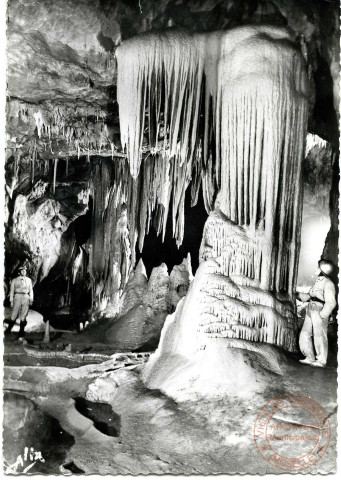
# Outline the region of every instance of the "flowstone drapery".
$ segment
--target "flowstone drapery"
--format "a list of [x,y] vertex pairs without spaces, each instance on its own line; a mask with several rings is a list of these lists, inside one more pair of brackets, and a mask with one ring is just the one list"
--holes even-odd
[[[160,155],[154,155],[144,159],[138,177],[134,180],[129,171],[129,166],[124,158],[103,159],[94,165],[91,183],[91,190],[93,198],[92,229],[90,260],[90,269],[94,284],[94,295],[98,309],[104,309],[108,303],[117,304],[136,262],[135,248],[137,244],[141,253],[145,236],[153,225],[157,233],[164,237],[166,230],[166,225],[170,204],[173,205],[174,228],[173,233],[180,245],[182,241],[184,222],[184,211],[185,187],[179,197],[177,191],[177,174],[182,171],[175,160],[166,165]],[[179,209],[183,215],[174,213]]]
[[203,306],[199,313],[200,320],[198,330],[210,337],[236,338],[257,342],[266,342],[277,345],[292,351],[296,348],[295,312],[289,296],[282,292],[271,291],[262,285],[262,263],[269,259],[263,260],[269,248],[263,229],[249,229],[244,226],[239,226],[230,221],[218,208],[210,216],[205,226],[203,240],[201,248],[201,260],[206,262],[209,258],[214,260],[208,276],[204,277],[199,295],[206,296],[206,300],[201,299]]
[[[194,203],[201,182],[206,207],[210,214],[204,230],[201,252],[201,264],[187,296],[172,319],[168,321],[158,350],[146,368],[145,379],[152,378],[153,365],[165,353],[193,358],[194,353],[205,350],[208,340],[216,337],[240,342],[245,348],[245,341],[270,343],[292,351],[296,348],[295,314],[293,300],[296,281],[302,203],[301,166],[307,124],[307,83],[304,60],[287,31],[277,28],[258,26],[204,34],[192,34],[171,31],[164,34],[146,34],[123,43],[117,52],[118,64],[118,93],[122,145],[126,147],[131,173],[134,177],[138,176],[144,143],[148,142],[163,160],[165,168],[175,161],[183,168],[174,177],[173,195],[178,199],[191,180]],[[180,212],[175,210],[176,222],[184,223]],[[149,129],[149,139],[144,138],[146,117]]]

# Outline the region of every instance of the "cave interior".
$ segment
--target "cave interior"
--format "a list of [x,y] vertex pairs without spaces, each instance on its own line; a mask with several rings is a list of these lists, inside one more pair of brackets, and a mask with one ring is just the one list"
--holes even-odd
[[[312,285],[317,263],[322,257],[334,262],[333,281],[338,282],[339,82],[338,3],[330,0],[189,0],[99,0],[51,1],[9,0],[7,10],[7,99],[6,106],[4,327],[10,318],[9,289],[21,266],[25,265],[35,293],[28,317],[24,344],[17,342],[18,324],[4,338],[9,391],[16,392],[16,378],[11,368],[37,367],[51,389],[47,400],[37,399],[32,390],[38,379],[34,373],[24,389],[28,404],[15,393],[7,393],[8,418],[12,418],[11,408],[29,412],[28,421],[45,423],[47,442],[52,445],[51,428],[63,432],[61,459],[51,452],[53,468],[65,473],[208,473],[240,471],[246,452],[226,466],[223,449],[216,449],[212,470],[205,455],[205,434],[193,427],[198,449],[186,447],[193,460],[183,459],[173,443],[181,417],[176,402],[205,402],[183,414],[197,413],[201,419],[211,390],[219,396],[247,388],[259,400],[290,389],[308,394],[313,387],[329,381],[331,392],[335,386],[333,373],[337,363],[336,311],[329,332],[328,376],[315,371],[308,388],[303,371],[294,370],[299,357],[298,338],[307,305],[296,300],[296,292],[307,292]],[[171,448],[161,442],[159,457],[150,432],[144,449],[125,463],[118,458],[126,449],[114,443],[139,409],[136,392],[147,402],[172,412],[177,418],[171,426],[162,419],[155,421],[160,428],[170,429]],[[113,462],[99,465],[95,453],[85,459],[82,440],[107,459],[114,448]],[[56,395],[48,367],[60,367],[61,393]],[[123,383],[120,399],[110,396],[109,376]],[[148,415],[131,435],[139,443],[151,420]],[[222,380],[227,369],[240,369],[240,381]],[[249,473],[265,473],[257,456]],[[5,452],[9,457],[12,443],[7,423]],[[295,376],[295,386],[276,379]],[[329,456],[325,468],[333,469],[334,459]],[[19,427],[13,438],[24,432],[26,427]]]

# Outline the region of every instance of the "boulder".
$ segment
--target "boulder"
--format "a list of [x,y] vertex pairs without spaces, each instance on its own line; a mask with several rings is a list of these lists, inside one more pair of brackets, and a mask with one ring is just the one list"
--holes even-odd
[[[45,332],[45,323],[42,315],[36,311],[30,309],[28,313],[27,319],[27,325],[25,328],[25,333],[36,333]],[[8,307],[5,307],[4,318],[5,324],[10,318],[12,309]],[[17,321],[12,330],[12,332],[19,332],[19,322]]]

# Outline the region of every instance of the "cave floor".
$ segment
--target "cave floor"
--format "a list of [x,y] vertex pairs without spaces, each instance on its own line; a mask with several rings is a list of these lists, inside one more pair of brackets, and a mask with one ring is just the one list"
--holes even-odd
[[[68,368],[103,362],[109,360],[114,354],[121,353],[126,353],[111,346],[99,342],[93,341],[87,337],[74,333],[51,333],[49,343],[43,343],[43,333],[27,333],[25,336],[25,344],[18,342],[16,333],[12,333],[5,336],[4,345],[4,355],[3,360],[5,366],[56,366]],[[131,358],[136,358],[147,359],[151,352],[128,352]]]
[[[116,474],[126,474],[169,473],[173,474],[244,473],[283,473],[264,460],[256,449],[253,435],[255,421],[260,410],[266,402],[279,395],[290,393],[305,395],[312,398],[324,408],[328,416],[332,433],[328,450],[318,463],[308,469],[307,473],[329,473],[335,471],[336,445],[336,368],[319,369],[300,364],[294,358],[288,358],[294,372],[289,379],[279,375],[269,383],[267,389],[247,399],[222,394],[211,398],[199,396],[191,401],[176,401],[158,390],[149,390],[141,381],[139,364],[117,368],[112,359],[105,362],[74,368],[64,368],[57,366],[5,366],[4,392],[20,395],[32,403],[48,417],[58,422],[63,432],[72,437],[73,441],[65,446],[60,465],[71,465],[73,470],[87,473]],[[9,440],[4,447],[6,455],[14,458],[18,446]],[[31,428],[29,423],[22,425],[20,438],[23,445]],[[93,413],[94,407],[89,404],[105,405],[101,415]],[[62,473],[55,460],[51,462],[51,473]],[[37,447],[44,453],[47,447],[37,438]],[[300,422],[289,418],[288,422]]]

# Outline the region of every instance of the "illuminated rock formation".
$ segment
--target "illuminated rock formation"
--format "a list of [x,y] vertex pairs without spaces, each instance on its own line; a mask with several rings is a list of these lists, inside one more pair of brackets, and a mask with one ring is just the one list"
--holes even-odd
[[[147,365],[144,376],[148,385],[158,387],[152,376],[161,366],[163,354],[178,356],[192,362],[194,357],[207,347],[209,338],[216,337],[226,340],[225,344],[250,348],[245,341],[267,343],[293,351],[296,347],[296,332],[293,298],[296,282],[302,201],[301,163],[305,145],[307,114],[307,83],[304,61],[285,30],[266,27],[245,27],[225,32],[191,35],[180,33],[141,36],[122,44],[118,51],[118,96],[120,111],[122,145],[126,147],[132,175],[137,178],[141,162],[145,112],[148,111],[150,143],[157,149],[165,167],[175,161],[179,167],[172,190],[179,200],[193,173],[201,177],[207,209],[214,205],[204,230],[201,252],[201,265],[186,299],[182,302],[172,320],[168,320],[159,348]],[[181,232],[183,210],[177,202],[176,231]],[[194,170],[193,165],[200,156],[200,168]]]
[[[184,193],[191,179],[195,186],[202,182],[206,208],[212,210],[215,197],[220,192],[216,204],[229,221],[245,229],[244,234],[251,239],[256,235],[254,253],[249,252],[249,259],[244,258],[240,269],[250,269],[249,275],[259,281],[262,288],[276,292],[287,292],[291,295],[295,284],[297,265],[297,246],[300,223],[301,201],[301,165],[307,121],[307,82],[303,58],[291,42],[287,31],[268,27],[246,27],[224,32],[191,35],[181,32],[171,32],[164,35],[151,34],[137,37],[122,44],[117,52],[119,72],[118,89],[122,145],[126,147],[132,176],[138,176],[142,155],[144,120],[147,111],[149,120],[149,142],[161,157],[165,171],[175,164],[173,180],[173,226],[177,240],[181,244],[183,231]],[[205,120],[198,122],[201,115]]]

